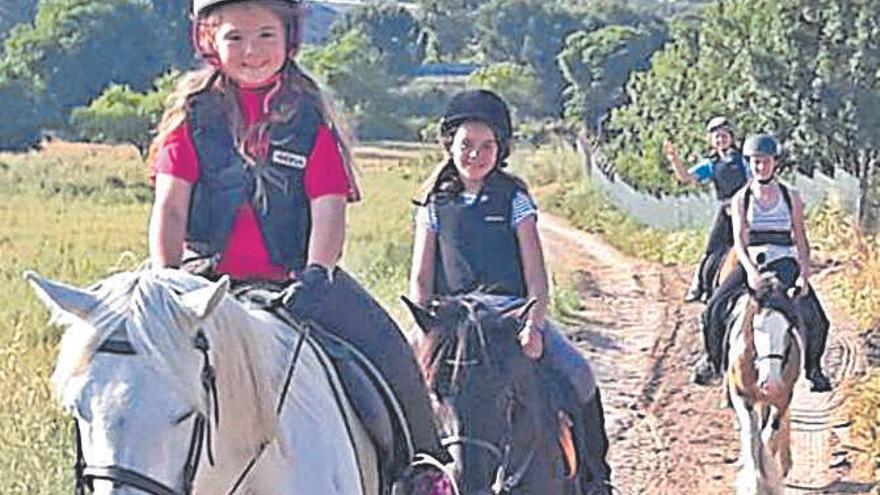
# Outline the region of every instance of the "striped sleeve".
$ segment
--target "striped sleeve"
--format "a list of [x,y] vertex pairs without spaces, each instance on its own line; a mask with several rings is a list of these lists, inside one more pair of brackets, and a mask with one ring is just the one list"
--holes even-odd
[[415,222],[417,226],[426,228],[431,232],[437,232],[439,229],[439,224],[435,209],[432,203],[429,203],[424,206],[417,206],[415,214]]
[[511,226],[515,228],[517,226],[523,221],[532,216],[537,216],[537,208],[533,200],[529,194],[519,189],[514,195],[512,200],[511,219]]

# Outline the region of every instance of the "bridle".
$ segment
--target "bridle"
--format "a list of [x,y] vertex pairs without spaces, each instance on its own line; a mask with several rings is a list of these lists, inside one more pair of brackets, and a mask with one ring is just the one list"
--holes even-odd
[[763,355],[761,355],[756,352],[755,363],[766,360],[780,360],[783,368],[787,365],[793,341],[796,341],[796,336],[794,330],[794,325],[789,324],[786,331],[790,338],[788,343],[787,343],[783,354],[775,353],[770,353]]
[[[441,436],[441,445],[447,449],[454,445],[462,445],[475,447],[483,450],[492,455],[498,463],[494,481],[490,488],[490,492],[495,495],[509,493],[520,484],[524,476],[531,466],[536,454],[536,444],[532,442],[528,453],[517,466],[513,465],[512,453],[514,440],[514,432],[513,413],[516,402],[513,389],[509,386],[505,391],[506,402],[505,411],[505,432],[500,444],[474,436],[457,434]],[[497,375],[497,368],[488,357],[486,350],[486,341],[484,332],[473,307],[467,305],[472,321],[473,319],[481,351],[485,361],[478,359],[446,359],[440,364],[447,366],[464,366],[473,367],[483,364],[489,367],[493,375]]]
[[[112,482],[116,486],[127,486],[152,495],[191,495],[206,438],[209,463],[214,464],[213,454],[211,450],[210,427],[204,413],[195,413],[189,449],[183,469],[183,489],[178,492],[152,477],[119,465],[91,466],[86,463],[83,452],[81,431],[77,419],[73,418],[75,437],[76,457],[74,467],[75,495],[86,495],[87,489],[94,491],[94,480],[104,480]],[[200,375],[203,388],[212,400],[215,423],[219,427],[219,412],[215,373],[208,354],[209,348],[208,341],[203,331],[199,330],[193,339],[193,346],[202,353],[203,363]],[[130,342],[110,339],[106,341],[99,347],[97,352],[126,355],[132,355],[136,353]]]
[[444,448],[448,448],[453,445],[463,445],[472,446],[483,449],[492,455],[498,463],[494,481],[490,489],[492,494],[497,495],[510,492],[519,485],[534,459],[536,452],[536,446],[532,443],[529,452],[517,467],[513,468],[512,461],[513,434],[514,430],[512,421],[514,401],[512,396],[507,402],[506,412],[505,416],[506,420],[505,433],[500,447],[493,442],[476,437],[465,435],[450,435],[441,438],[441,443]]
[[[215,463],[212,449],[211,426],[206,416],[199,412],[194,415],[193,429],[186,461],[183,467],[183,487],[181,491],[174,490],[156,479],[132,469],[117,465],[91,466],[86,463],[83,453],[81,433],[77,419],[73,418],[75,432],[76,456],[74,467],[75,495],[86,495],[87,489],[93,491],[94,480],[104,480],[112,482],[116,486],[127,486],[151,495],[192,495],[194,483],[203,450],[207,451],[207,460],[212,467]],[[193,347],[203,355],[203,363],[200,375],[201,384],[210,401],[213,412],[215,428],[219,428],[220,420],[215,368],[211,364],[209,354],[210,346],[203,330],[199,329],[193,339]],[[276,409],[276,414],[281,414],[303,344],[310,332],[309,324],[296,324],[296,330],[300,337],[295,346]],[[229,491],[229,495],[236,493],[252,470],[270,442],[266,439],[259,446],[255,454],[242,470]],[[137,354],[128,341],[111,339],[104,342],[99,348],[97,352],[127,355]],[[203,448],[207,442],[207,449]]]
[[[755,348],[755,363],[767,360],[778,360],[782,362],[781,365],[784,368],[788,364],[790,352],[794,341],[798,343],[799,339],[794,325],[788,318],[788,316],[783,313],[784,318],[785,317],[788,324],[785,331],[789,337],[789,340],[782,354],[778,353],[758,354]],[[742,328],[740,328],[738,333],[742,333]]]

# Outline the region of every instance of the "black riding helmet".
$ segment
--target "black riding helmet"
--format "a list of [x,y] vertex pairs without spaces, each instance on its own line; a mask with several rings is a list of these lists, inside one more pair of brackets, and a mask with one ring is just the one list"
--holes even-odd
[[484,122],[491,127],[498,142],[498,161],[503,167],[509,154],[509,142],[512,136],[512,126],[509,108],[505,101],[495,93],[487,90],[478,89],[463,91],[455,94],[449,102],[440,120],[440,130],[441,136],[450,136],[461,123],[470,120],[475,120]]

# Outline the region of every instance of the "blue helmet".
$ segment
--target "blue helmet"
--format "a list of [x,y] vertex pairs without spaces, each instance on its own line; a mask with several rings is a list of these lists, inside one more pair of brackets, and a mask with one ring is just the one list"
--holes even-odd
[[769,134],[755,134],[748,137],[745,142],[743,148],[743,155],[748,157],[757,154],[770,156],[775,158],[781,155],[782,151],[780,144],[776,138]]

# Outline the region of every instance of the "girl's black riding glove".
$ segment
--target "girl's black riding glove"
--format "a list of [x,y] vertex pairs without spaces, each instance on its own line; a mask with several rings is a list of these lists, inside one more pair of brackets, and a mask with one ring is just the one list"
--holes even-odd
[[323,300],[331,288],[331,269],[318,264],[310,264],[297,274],[297,278],[286,291],[282,301],[297,317],[307,319],[314,319],[318,316]]

